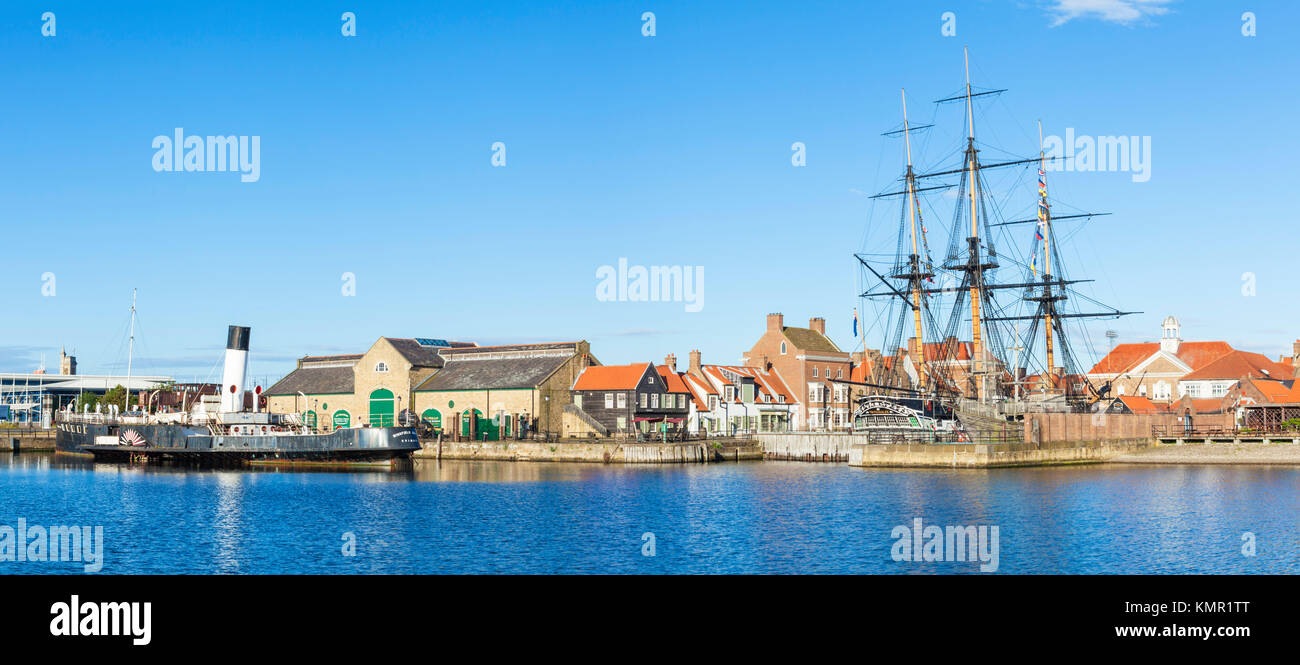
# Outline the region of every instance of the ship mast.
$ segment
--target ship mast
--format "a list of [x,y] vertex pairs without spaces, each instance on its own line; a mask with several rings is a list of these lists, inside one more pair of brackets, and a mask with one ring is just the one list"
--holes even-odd
[[912,252],[909,258],[911,269],[911,291],[915,333],[918,349],[918,368],[919,386],[922,391],[926,389],[925,352],[925,343],[922,335],[920,262],[919,255],[916,213],[917,205],[915,189],[915,176],[913,168],[910,145],[910,128],[908,124],[905,90],[902,90],[903,124],[907,158],[906,179]]
[[128,353],[128,362],[125,391],[126,395],[126,400],[123,411],[124,413],[129,411],[131,393],[130,382],[132,370],[135,318],[136,316],[136,297],[137,289],[133,289],[129,342]]
[[966,152],[966,161],[969,169],[970,213],[971,235],[968,239],[970,255],[970,301],[972,325],[973,374],[978,377],[977,400],[984,402],[986,389],[980,314],[982,275],[979,259],[979,246],[977,208],[979,182],[976,152],[974,145],[973,107],[971,99],[972,86],[970,80],[968,50],[964,49],[966,103],[968,112],[968,146]]
[[[1046,190],[1042,185],[1045,181],[1045,164],[1042,134],[1042,123],[1040,119],[1038,126],[1040,145],[1039,167],[1040,175],[1040,188],[1039,223],[1043,237],[1044,267],[1044,298],[1051,299],[1051,264],[1050,239],[1050,209],[1046,200]],[[1056,389],[1054,370],[1053,330],[1052,307],[1044,308],[1045,338],[1045,357],[1046,363],[1044,393],[1049,394]]]

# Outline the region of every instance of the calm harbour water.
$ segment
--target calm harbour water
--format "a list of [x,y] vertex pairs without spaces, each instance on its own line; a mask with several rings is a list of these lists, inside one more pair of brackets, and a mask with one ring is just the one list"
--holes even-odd
[[[411,471],[211,471],[101,464],[42,453],[0,457],[0,525],[103,525],[105,573],[965,573],[979,570],[974,562],[895,563],[890,556],[893,529],[921,517],[928,526],[999,526],[1000,573],[1300,573],[1300,468],[1228,466],[1091,466],[988,470],[862,470],[841,465],[774,462],[677,466],[618,466],[475,462],[428,463]],[[0,573],[82,573],[80,563],[3,562]],[[1256,557],[1241,554],[1243,532],[1256,534]],[[653,532],[656,556],[642,556],[642,533]],[[356,556],[343,556],[343,533],[355,534]]]

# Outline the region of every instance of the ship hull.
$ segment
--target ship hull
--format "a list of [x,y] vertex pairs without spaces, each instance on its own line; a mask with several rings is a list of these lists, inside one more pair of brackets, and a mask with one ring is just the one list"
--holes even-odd
[[208,464],[223,464],[245,462],[375,462],[405,458],[421,447],[414,428],[348,428],[322,434],[297,434],[293,433],[253,435],[213,434],[206,428],[178,425],[156,425],[59,423],[56,435],[56,452],[68,454],[90,455],[107,461],[139,459],[150,461],[175,461]]

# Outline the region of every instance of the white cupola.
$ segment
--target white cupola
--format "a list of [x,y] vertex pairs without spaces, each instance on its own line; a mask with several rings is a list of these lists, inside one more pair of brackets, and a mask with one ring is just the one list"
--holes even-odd
[[1173,316],[1168,316],[1164,321],[1162,325],[1161,350],[1173,354],[1177,354],[1181,342],[1180,331],[1180,322]]

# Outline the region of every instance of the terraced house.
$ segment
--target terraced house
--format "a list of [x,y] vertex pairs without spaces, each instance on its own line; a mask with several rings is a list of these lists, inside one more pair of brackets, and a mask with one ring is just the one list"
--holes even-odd
[[690,408],[690,391],[675,373],[648,362],[625,365],[591,366],[583,370],[572,385],[573,403],[564,420],[564,433],[568,436],[599,436],[639,434],[649,436],[665,428],[674,435],[684,429]]
[[[797,400],[776,371],[764,371],[755,367],[732,365],[702,365],[700,351],[692,350],[689,355],[688,371],[679,375],[692,394],[692,407],[688,422],[690,431],[697,434],[733,434],[764,432],[780,432],[789,430],[799,407]],[[669,355],[664,362],[669,367],[676,367],[676,356]]]
[[850,380],[852,369],[852,358],[827,337],[825,319],[820,317],[811,318],[807,328],[785,326],[782,313],[767,314],[766,330],[743,358],[743,364],[767,372],[775,372],[791,390],[800,406],[794,415],[793,429],[808,430],[846,430],[851,427],[852,397],[849,384],[837,383],[833,379]]

